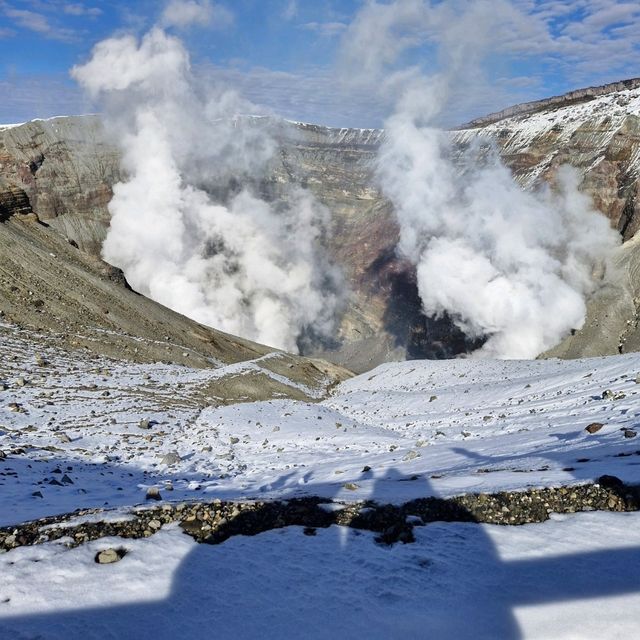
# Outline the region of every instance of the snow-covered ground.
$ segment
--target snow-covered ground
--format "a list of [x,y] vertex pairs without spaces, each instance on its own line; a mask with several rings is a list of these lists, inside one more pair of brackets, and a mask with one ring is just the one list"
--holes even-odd
[[[572,361],[501,361],[473,360],[390,363],[343,383],[322,403],[307,403],[284,399],[217,407],[221,399],[208,395],[208,383],[223,376],[243,376],[252,370],[256,362],[203,371],[170,365],[137,365],[79,358],[50,349],[43,354],[50,364],[41,368],[36,362],[36,346],[15,341],[14,355],[1,364],[6,390],[0,392],[0,449],[9,455],[0,465],[0,526],[83,507],[120,506],[143,502],[148,486],[158,486],[166,499],[258,498],[315,495],[351,500],[370,498],[394,503],[426,495],[449,496],[467,492],[484,492],[587,482],[609,473],[629,482],[640,481],[640,437],[631,437],[640,423],[639,384],[640,354]],[[597,421],[605,426],[591,435],[584,428]],[[174,463],[166,464],[166,454],[173,454]]]
[[[439,522],[415,529],[416,543],[385,548],[374,543],[372,534],[333,527],[306,537],[298,526],[272,531],[253,537],[236,537],[219,546],[198,545],[173,525],[144,540],[103,539],[69,550],[61,542],[17,549],[0,556],[0,637],[9,639],[44,638],[49,640],[131,638],[159,640],[181,638],[262,639],[275,638],[376,638],[501,639],[531,638],[566,639],[637,638],[640,622],[640,514],[593,513],[554,517],[550,522],[514,527]],[[109,546],[121,546],[129,552],[119,563],[103,565],[94,562],[95,553]]]
[[[124,507],[143,502],[148,486],[158,486],[164,499],[258,498],[321,495],[344,501],[368,498],[396,502],[429,495],[439,496],[584,483],[607,474],[640,484],[640,404],[640,354],[574,361],[425,361],[388,364],[341,384],[321,403],[308,403],[282,399],[225,406],[208,391],[212,378],[247,375],[245,364],[203,371],[170,365],[138,365],[75,356],[49,346],[40,349],[17,332],[5,335],[0,372],[0,449],[8,456],[0,462],[0,523],[5,525],[88,506]],[[126,638],[134,628],[136,638],[216,637],[221,638],[425,638],[631,638],[640,633],[640,514],[584,513],[519,527],[437,523],[415,528],[416,543],[386,547],[375,544],[373,534],[334,526],[308,537],[295,527],[229,540],[218,546],[199,546],[173,524],[143,540],[100,539],[69,550],[61,540],[0,554],[0,638]],[[94,554],[107,547],[125,547],[128,555],[113,565],[95,564]],[[603,423],[594,434],[584,431],[590,423]],[[126,508],[108,517],[126,518]]]

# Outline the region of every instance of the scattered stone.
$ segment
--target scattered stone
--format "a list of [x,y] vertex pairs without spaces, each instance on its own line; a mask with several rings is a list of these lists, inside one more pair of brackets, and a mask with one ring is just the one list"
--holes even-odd
[[108,548],[97,553],[95,557],[95,562],[99,564],[109,564],[117,562],[123,558],[126,554],[126,550],[122,549]]
[[62,484],[68,485],[73,484],[74,484],[73,480],[66,474],[65,473],[61,479]]
[[589,424],[585,429],[588,433],[593,434],[601,430],[604,425],[601,423],[596,422]]
[[20,377],[16,379],[16,385],[20,387],[23,387],[27,385],[28,384],[27,380],[23,377]]
[[437,396],[436,395],[432,395],[429,400],[429,402],[433,402],[433,401],[437,400]]
[[177,452],[173,451],[164,455],[160,462],[161,464],[168,465],[173,465],[179,463],[181,460],[181,456]]
[[623,433],[625,438],[633,438],[637,436],[637,432],[633,430],[629,429],[625,429]]
[[35,362],[37,366],[41,367],[45,367],[49,365],[49,362],[43,357],[39,354],[35,354]]
[[162,524],[159,520],[155,519],[151,519],[148,524],[149,528],[153,530],[157,530],[161,528]]
[[362,470],[361,473],[369,473],[367,472],[371,471],[371,467],[367,465],[365,465]]
[[156,422],[145,418],[140,420],[139,425],[138,425],[140,429],[146,429],[144,430],[150,429],[155,423]]
[[609,388],[602,393],[602,399],[607,400],[612,400],[614,397],[614,393]]
[[0,450],[0,460],[3,460],[7,458],[7,454],[4,451]]
[[410,461],[415,459],[421,456],[422,455],[418,452],[414,450],[410,450],[403,458],[403,461]]
[[159,489],[156,487],[149,487],[146,492],[146,496],[145,496],[147,500],[153,500],[158,501],[162,499]]
[[352,491],[354,491],[360,488],[356,483],[348,482],[343,485],[343,488]]
[[69,443],[71,442],[71,438],[64,432],[60,432],[55,434],[58,440],[63,443]]
[[230,442],[233,446],[234,445],[240,442],[240,439],[237,437],[232,437],[234,436],[230,437]]

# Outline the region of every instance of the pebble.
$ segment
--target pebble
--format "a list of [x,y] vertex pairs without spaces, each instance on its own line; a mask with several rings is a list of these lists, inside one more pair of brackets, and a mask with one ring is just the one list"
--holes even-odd
[[109,548],[104,550],[97,553],[95,557],[95,562],[101,564],[109,564],[117,562],[122,558],[124,554],[120,551],[113,548]]
[[156,487],[149,487],[146,492],[146,496],[145,496],[147,500],[154,500],[158,501],[162,499],[161,496],[159,489]]
[[585,429],[588,433],[593,434],[601,430],[604,425],[601,423],[596,422],[589,424]]
[[168,465],[173,465],[179,463],[181,460],[181,456],[177,452],[173,451],[164,455],[160,462],[161,464]]

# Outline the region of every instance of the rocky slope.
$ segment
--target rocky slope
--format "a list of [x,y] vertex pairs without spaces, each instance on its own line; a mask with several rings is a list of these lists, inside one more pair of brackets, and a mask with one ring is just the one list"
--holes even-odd
[[[375,186],[372,168],[383,131],[367,129],[334,129],[299,123],[285,123],[277,128],[280,146],[261,185],[267,197],[276,199],[285,195],[284,185],[291,183],[306,185],[331,211],[334,226],[329,248],[332,257],[343,269],[350,288],[350,302],[338,333],[339,349],[321,354],[360,372],[386,360],[417,357],[442,358],[471,349],[464,336],[448,321],[423,318],[412,268],[394,253],[398,233],[391,207]],[[583,177],[582,187],[627,241],[615,259],[619,271],[591,299],[587,324],[552,352],[564,358],[640,349],[636,310],[639,294],[634,285],[638,259],[633,238],[640,225],[640,206],[637,202],[640,165],[640,80],[631,80],[518,106],[477,120],[451,133],[460,154],[473,143],[497,145],[501,155],[523,187],[530,189],[552,180],[557,167],[568,162],[579,169]],[[113,183],[120,179],[117,150],[107,141],[97,116],[38,121],[0,129],[0,219],[6,220],[13,211],[24,215],[32,211],[54,231],[78,245],[77,258],[86,262],[97,256],[109,222],[107,207]]]
[[318,391],[350,375],[347,371],[324,362],[275,353],[270,348],[205,327],[130,290],[122,273],[97,257],[108,223],[107,203],[111,194],[111,184],[117,176],[118,157],[113,149],[93,138],[93,126],[99,127],[99,120],[65,118],[2,130],[0,190],[0,320],[7,323],[0,339],[3,359],[11,357],[11,332],[20,327],[30,330],[35,349],[44,349],[49,343],[69,351],[79,361],[101,356],[143,363],[164,362],[212,369],[278,354],[248,376],[231,374],[220,396],[245,400],[281,396],[300,397],[300,386]]

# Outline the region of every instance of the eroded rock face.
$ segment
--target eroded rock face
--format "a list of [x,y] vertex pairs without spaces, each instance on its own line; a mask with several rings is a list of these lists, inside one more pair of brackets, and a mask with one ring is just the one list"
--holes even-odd
[[116,148],[107,141],[99,118],[95,116],[65,117],[34,121],[18,126],[0,129],[0,199],[7,188],[19,188],[26,196],[29,206],[40,219],[53,227],[66,237],[72,239],[84,250],[98,256],[109,222],[107,205],[112,196],[112,185],[121,179],[119,166],[120,156]]
[[[475,348],[448,318],[428,319],[422,316],[413,267],[394,252],[399,234],[391,206],[376,187],[373,167],[383,132],[378,130],[334,129],[312,125],[285,123],[277,126],[280,148],[257,188],[263,197],[275,200],[286,196],[285,184],[294,183],[309,188],[332,213],[333,229],[327,250],[343,270],[351,298],[333,345],[318,345],[316,352],[359,372],[390,359],[451,357]],[[571,357],[607,354],[640,349],[637,313],[640,251],[633,237],[640,226],[639,178],[640,174],[640,80],[631,80],[520,106],[475,121],[451,133],[460,155],[472,144],[495,145],[523,188],[532,189],[553,180],[558,166],[568,163],[578,168],[583,176],[582,186],[626,241],[615,260],[617,271],[592,297],[585,326],[552,351],[552,355]],[[0,219],[7,219],[13,212],[34,213],[87,254],[97,256],[110,221],[107,208],[113,184],[121,179],[118,150],[106,139],[98,117],[88,116],[38,121],[0,130]],[[232,185],[211,185],[216,194],[228,193]]]

